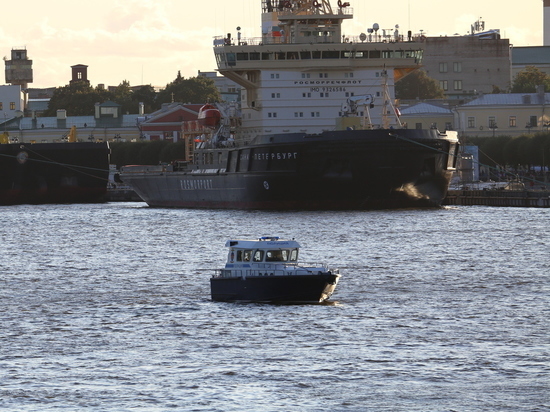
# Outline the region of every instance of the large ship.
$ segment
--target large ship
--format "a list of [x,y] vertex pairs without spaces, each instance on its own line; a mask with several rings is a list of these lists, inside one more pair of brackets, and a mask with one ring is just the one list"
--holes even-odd
[[10,143],[7,135],[3,134],[0,138],[0,205],[31,204],[60,203],[90,203],[103,201],[106,193],[109,173],[109,157],[110,151],[108,143],[79,142],[37,143]]
[[163,207],[237,208],[250,209],[355,209],[439,206],[444,198],[455,166],[458,147],[457,132],[449,131],[408,129],[400,120],[393,98],[395,82],[420,67],[422,59],[422,43],[407,39],[395,32],[388,36],[379,34],[378,26],[354,38],[344,34],[342,24],[353,16],[350,3],[339,1],[334,8],[328,0],[298,0],[280,1],[262,0],[262,38],[244,38],[239,31],[236,37],[229,34],[214,39],[214,50],[219,73],[242,86],[240,108],[207,105],[198,115],[202,133],[194,137],[185,123],[182,131],[187,141],[186,158],[171,165],[122,167],[121,176],[149,206]]

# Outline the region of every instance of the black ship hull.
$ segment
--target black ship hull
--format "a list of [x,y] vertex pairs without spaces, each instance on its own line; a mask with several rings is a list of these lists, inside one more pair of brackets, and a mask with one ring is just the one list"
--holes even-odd
[[101,143],[75,142],[77,143],[0,144],[0,205],[31,204],[60,203],[92,203],[104,201],[109,173],[109,157],[110,151],[108,143]]
[[328,273],[313,275],[279,276],[253,276],[244,278],[238,277],[219,277],[211,278],[211,296],[213,301],[225,301],[229,302],[240,301],[282,303],[318,303],[327,300],[335,290],[339,276]]
[[133,188],[140,197],[152,207],[267,209],[367,209],[440,206],[445,196],[456,163],[457,139],[431,130],[406,130],[381,129],[377,130],[342,131],[328,132],[317,135],[295,134],[264,136],[243,147],[205,149],[194,152],[199,164],[189,164],[185,168],[154,166],[125,166],[121,174],[122,180]]

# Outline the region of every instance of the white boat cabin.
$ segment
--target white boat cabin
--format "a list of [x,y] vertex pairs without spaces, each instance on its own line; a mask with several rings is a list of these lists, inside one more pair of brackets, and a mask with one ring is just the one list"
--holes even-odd
[[219,270],[218,276],[225,277],[273,276],[303,275],[325,273],[329,269],[323,265],[319,265],[308,267],[298,265],[299,243],[294,240],[281,240],[277,237],[262,237],[257,240],[228,240],[225,245],[229,250],[226,264],[224,269]]

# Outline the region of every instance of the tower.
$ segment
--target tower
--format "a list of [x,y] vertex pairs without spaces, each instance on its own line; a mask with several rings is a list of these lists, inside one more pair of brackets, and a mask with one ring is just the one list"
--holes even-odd
[[11,50],[11,60],[5,60],[5,79],[6,83],[10,83],[12,85],[20,85],[22,90],[27,89],[28,83],[32,83],[33,81],[32,60],[29,60],[27,56],[27,50],[24,48],[20,48]]
[[88,66],[86,65],[79,64],[77,65],[71,66],[72,72],[72,80],[71,78],[70,84],[72,84],[76,82],[84,82],[88,84],[90,83],[87,77],[87,70]]

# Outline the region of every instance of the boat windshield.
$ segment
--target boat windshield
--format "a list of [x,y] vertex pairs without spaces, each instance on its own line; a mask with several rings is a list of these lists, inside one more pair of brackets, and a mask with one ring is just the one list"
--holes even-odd
[[261,250],[256,250],[254,254],[253,262],[261,262],[263,259],[263,251]]
[[279,261],[277,262],[283,261],[287,261],[289,256],[289,251],[287,250],[268,250],[266,253],[266,261],[268,262]]
[[237,253],[237,261],[242,261],[249,262],[251,259],[253,250],[238,250]]

